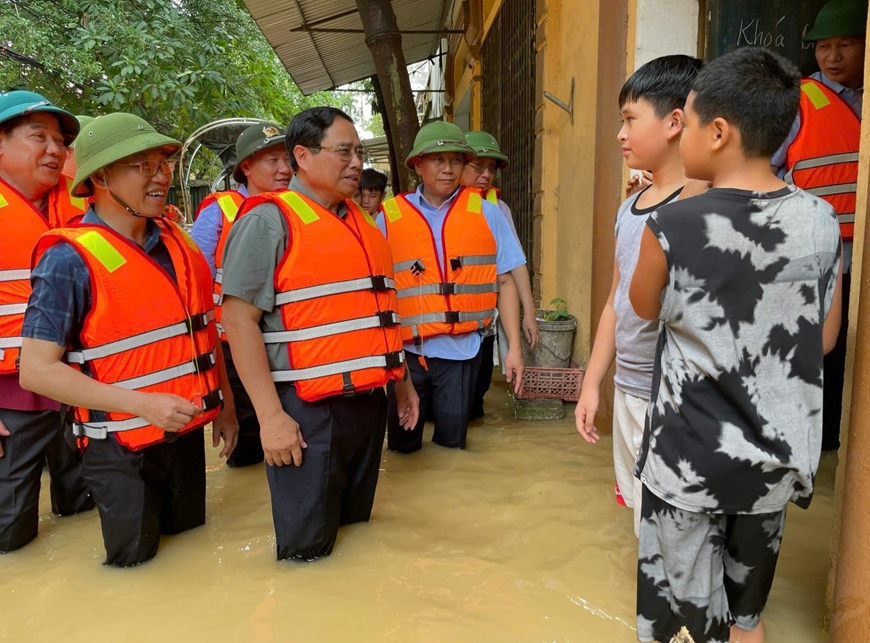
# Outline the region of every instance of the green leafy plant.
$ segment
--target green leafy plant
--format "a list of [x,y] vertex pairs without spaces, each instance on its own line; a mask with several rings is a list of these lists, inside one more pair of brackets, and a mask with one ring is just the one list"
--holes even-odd
[[562,321],[567,320],[570,316],[567,308],[568,306],[567,301],[561,298],[553,298],[550,303],[552,309],[545,311],[543,318],[546,321]]

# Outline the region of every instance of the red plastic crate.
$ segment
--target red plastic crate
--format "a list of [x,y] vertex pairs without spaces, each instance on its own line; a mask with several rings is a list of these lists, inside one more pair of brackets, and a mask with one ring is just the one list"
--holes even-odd
[[520,392],[515,396],[519,399],[560,399],[566,401],[576,402],[579,398],[585,370],[581,368],[557,368],[525,367]]

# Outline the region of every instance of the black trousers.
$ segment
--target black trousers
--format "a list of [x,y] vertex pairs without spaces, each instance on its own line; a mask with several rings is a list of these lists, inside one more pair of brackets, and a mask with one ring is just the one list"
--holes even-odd
[[0,419],[11,435],[0,438],[5,454],[0,460],[0,554],[21,548],[36,537],[38,528],[39,496],[43,464],[47,461],[49,467],[52,511],[59,515],[68,515],[92,509],[94,502],[82,476],[82,468],[73,446],[66,441],[60,414],[54,411],[19,411],[0,408]]
[[420,418],[413,430],[405,430],[399,423],[393,383],[388,386],[388,450],[409,453],[421,449],[427,408],[432,408],[435,426],[432,441],[442,446],[465,449],[472,395],[478,373],[480,354],[468,360],[452,360],[426,357],[427,369],[422,366],[417,356],[406,352],[406,366],[410,369],[412,381],[420,399]]
[[312,403],[299,399],[293,386],[282,386],[278,390],[284,410],[299,423],[307,448],[303,451],[303,465],[267,466],[267,476],[271,494],[273,518],[276,534],[278,560],[293,559],[309,561],[332,553],[339,526],[370,520],[377,484],[386,424],[386,400],[383,388],[352,397],[332,397]]
[[842,286],[843,306],[841,326],[834,349],[824,357],[823,421],[823,429],[822,450],[833,450],[839,448],[840,426],[842,411],[842,400],[844,385],[846,361],[848,325],[849,300],[851,288],[851,274],[845,272],[842,277]]
[[240,467],[264,462],[264,454],[260,437],[260,428],[254,407],[242,383],[234,364],[229,345],[222,341],[223,352],[230,386],[234,397],[236,414],[239,425],[239,429],[237,445],[227,460],[227,465],[231,467]]
[[481,347],[479,356],[480,360],[479,372],[474,384],[471,406],[470,419],[476,419],[481,417],[485,414],[484,405],[484,398],[490,387],[494,368],[494,364],[493,355],[496,337],[495,335],[482,337]]
[[83,467],[85,479],[92,489],[100,515],[102,533],[107,555],[104,564],[125,567],[141,564],[156,555],[161,534],[176,534],[205,524],[205,454],[203,428],[181,435],[172,442],[163,442],[135,452],[119,444],[113,437],[103,440],[90,440],[84,454]]
[[46,462],[50,479],[50,493],[52,512],[60,516],[69,515],[93,509],[95,505],[93,498],[82,477],[82,453],[78,448],[72,428],[73,412],[67,407],[63,407],[60,413],[62,429],[54,438],[46,453]]

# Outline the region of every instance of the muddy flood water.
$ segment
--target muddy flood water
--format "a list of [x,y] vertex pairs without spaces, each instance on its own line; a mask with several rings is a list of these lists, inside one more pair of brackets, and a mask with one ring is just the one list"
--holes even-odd
[[[634,641],[636,544],[630,511],[614,503],[610,437],[591,448],[576,434],[571,416],[559,422],[523,422],[513,419],[512,405],[501,382],[489,393],[486,417],[472,424],[465,453],[427,444],[411,457],[385,452],[372,523],[343,528],[332,556],[313,563],[277,562],[264,464],[239,470],[226,469],[209,446],[208,525],[178,536],[164,537],[157,558],[136,569],[103,568],[103,551],[97,512],[66,518],[52,517],[44,480],[39,538],[24,549],[0,558],[0,641],[12,643],[324,642],[625,642]],[[832,516],[835,455],[825,455],[811,510],[791,508],[776,579],[766,614],[769,643],[817,643],[827,640],[821,628]]]

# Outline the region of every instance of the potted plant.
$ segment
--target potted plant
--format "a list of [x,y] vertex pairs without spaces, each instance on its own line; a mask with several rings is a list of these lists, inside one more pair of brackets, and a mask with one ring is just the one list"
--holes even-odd
[[[536,311],[536,318],[538,322],[539,341],[533,350],[522,335],[522,352],[525,366],[535,369],[569,369],[571,360],[574,335],[577,327],[577,319],[567,311],[567,302],[561,298],[556,298],[550,301],[551,308]],[[521,419],[536,420],[561,419],[565,416],[561,387],[557,390],[548,385],[541,388],[542,382],[555,383],[555,379],[541,379],[542,372],[533,374],[528,371],[524,377],[524,388],[528,385],[530,390],[542,395],[534,394],[515,399],[515,416]],[[565,372],[554,371],[551,375],[565,377]]]
[[554,298],[550,303],[551,308],[536,310],[539,332],[539,341],[533,351],[523,337],[522,347],[525,366],[549,368],[569,368],[571,359],[574,335],[577,327],[577,318],[569,313],[567,307],[567,302],[561,298]]

